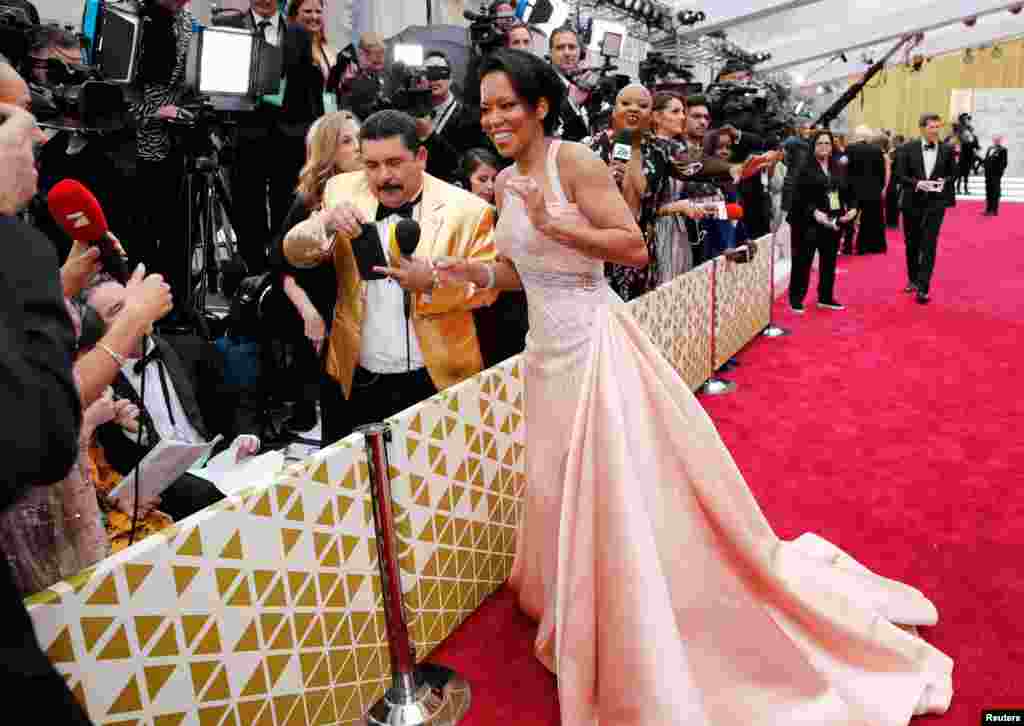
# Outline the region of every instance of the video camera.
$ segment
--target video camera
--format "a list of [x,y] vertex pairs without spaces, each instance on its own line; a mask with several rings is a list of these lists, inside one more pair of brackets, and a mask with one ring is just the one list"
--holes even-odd
[[731,125],[738,129],[764,136],[769,143],[780,138],[785,127],[794,123],[789,91],[779,83],[750,80],[744,82],[720,81],[709,85],[704,92],[709,104],[712,121],[715,126]]
[[489,11],[486,4],[482,2],[479,14],[468,11],[463,12],[464,18],[470,21],[469,32],[470,45],[473,51],[480,55],[485,55],[505,46],[507,42],[507,31],[506,26],[518,20],[513,11]]
[[430,81],[444,78],[450,71],[446,68],[424,67],[423,46],[413,44],[396,44],[393,49],[393,61],[385,84],[369,74],[362,74],[352,81],[350,94],[353,112],[362,119],[380,110],[398,110],[417,118],[429,116],[432,108]]
[[644,86],[651,87],[655,86],[659,80],[673,75],[682,80],[689,81],[693,79],[693,72],[688,68],[668,61],[661,52],[653,51],[648,53],[646,58],[639,63],[638,74],[640,81]]
[[621,89],[629,84],[629,75],[614,73],[619,68],[612,61],[621,56],[622,34],[606,32],[602,40],[601,49],[604,65],[594,68],[587,68],[573,74],[571,79],[575,85],[590,94],[586,105],[591,128],[596,129],[606,126],[616,97]]

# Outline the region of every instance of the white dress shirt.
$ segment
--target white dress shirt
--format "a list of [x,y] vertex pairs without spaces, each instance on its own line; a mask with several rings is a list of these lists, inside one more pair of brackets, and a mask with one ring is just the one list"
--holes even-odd
[[[185,443],[205,443],[205,440],[192,425],[186,414],[174,385],[174,381],[167,372],[162,361],[156,360],[149,363],[145,369],[145,390],[142,389],[142,373],[135,373],[134,366],[138,359],[129,359],[121,370],[127,380],[140,397],[160,438]],[[163,387],[160,381],[160,367],[164,367],[163,373],[170,401],[165,399]],[[155,344],[147,338],[146,354],[152,350]]]
[[[412,322],[406,319],[404,307],[404,291],[392,278],[367,281],[362,326],[359,365],[365,369],[374,373],[387,374],[402,373],[423,368],[425,364]],[[389,241],[391,229],[400,219],[396,214],[376,223],[385,256],[390,259]],[[417,203],[414,208],[414,218],[419,219],[422,203]]]
[[926,139],[922,139],[922,150],[924,163],[925,175],[927,179],[930,179],[937,160],[938,150],[938,141],[934,148],[930,150],[924,148],[928,143]]
[[270,25],[266,27],[265,36],[267,42],[271,45],[278,47],[281,45],[281,38],[284,21],[283,15],[279,12],[269,18],[265,18],[250,11],[253,23],[253,28],[258,34],[259,30],[259,23],[263,21],[269,21]]

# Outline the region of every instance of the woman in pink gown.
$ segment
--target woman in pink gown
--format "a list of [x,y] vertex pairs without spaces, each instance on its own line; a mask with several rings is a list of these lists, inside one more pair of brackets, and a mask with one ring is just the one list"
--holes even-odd
[[647,256],[641,234],[605,166],[582,146],[549,138],[564,87],[545,62],[519,51],[498,51],[484,62],[481,72],[482,124],[501,154],[517,162],[499,176],[495,197],[502,211],[495,238],[502,257],[492,265],[443,260],[450,279],[527,291],[530,326],[525,354],[527,490],[511,582],[525,611],[539,621],[536,656],[557,675],[563,726],[766,725],[904,726],[914,714],[946,711],[952,696],[952,660],[917,636],[915,626],[935,624],[937,610],[918,590],[872,573],[836,547],[811,533],[786,542],[775,535],[704,410],[604,281],[603,261],[643,265]]

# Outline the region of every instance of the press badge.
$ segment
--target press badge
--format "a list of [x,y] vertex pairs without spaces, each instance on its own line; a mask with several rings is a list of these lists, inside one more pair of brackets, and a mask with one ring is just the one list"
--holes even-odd
[[839,195],[837,191],[832,191],[828,193],[829,199],[830,211],[838,211],[840,208],[840,202]]

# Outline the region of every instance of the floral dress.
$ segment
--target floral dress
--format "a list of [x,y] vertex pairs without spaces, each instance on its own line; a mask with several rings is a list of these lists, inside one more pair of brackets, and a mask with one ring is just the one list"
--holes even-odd
[[[630,267],[613,263],[606,263],[605,270],[611,286],[625,302],[656,288],[662,282],[657,227],[658,209],[674,199],[675,190],[672,184],[672,158],[686,150],[680,142],[648,135],[641,143],[642,169],[646,182],[646,187],[640,199],[640,213],[638,222],[647,243],[649,262],[645,267]],[[610,131],[595,136],[590,143],[590,148],[608,164],[611,159],[613,137]]]

